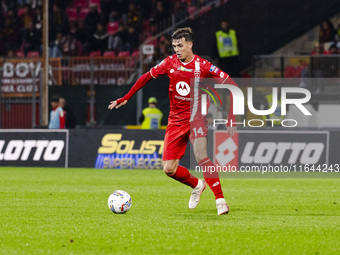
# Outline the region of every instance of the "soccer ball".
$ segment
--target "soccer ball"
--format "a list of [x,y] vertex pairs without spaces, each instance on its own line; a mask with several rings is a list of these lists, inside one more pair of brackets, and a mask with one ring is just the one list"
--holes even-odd
[[126,192],[121,190],[117,190],[109,196],[108,201],[108,206],[113,213],[122,214],[122,213],[126,213],[131,207],[132,203],[131,196]]

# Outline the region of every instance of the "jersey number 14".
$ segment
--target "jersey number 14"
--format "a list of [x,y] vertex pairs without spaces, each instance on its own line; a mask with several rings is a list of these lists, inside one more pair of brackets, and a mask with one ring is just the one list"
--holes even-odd
[[193,130],[195,134],[196,137],[197,135],[198,134],[199,134],[203,136],[204,134],[202,127],[200,127],[197,131],[196,127],[194,128],[193,129]]

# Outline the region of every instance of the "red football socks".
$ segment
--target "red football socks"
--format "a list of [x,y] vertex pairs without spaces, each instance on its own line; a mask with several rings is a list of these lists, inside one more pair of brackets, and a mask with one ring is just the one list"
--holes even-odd
[[168,176],[180,182],[193,188],[195,188],[196,187],[198,183],[198,179],[194,176],[190,174],[189,170],[182,166],[178,166],[176,172],[173,174]]
[[213,192],[215,196],[215,199],[222,198],[224,198],[223,193],[220,182],[219,175],[217,171],[211,172],[209,168],[211,168],[215,170],[215,166],[211,160],[207,157],[205,158],[199,162],[200,167],[201,166],[204,178]]

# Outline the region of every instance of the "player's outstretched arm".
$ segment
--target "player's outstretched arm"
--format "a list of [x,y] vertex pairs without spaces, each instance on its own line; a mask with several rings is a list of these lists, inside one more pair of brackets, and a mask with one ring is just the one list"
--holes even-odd
[[108,107],[108,109],[112,110],[114,108],[118,109],[120,107],[126,104],[131,97],[144,86],[146,85],[146,84],[152,77],[150,73],[151,72],[147,72],[138,79],[134,85],[126,95],[122,98],[120,98],[114,101],[111,101]]
[[112,110],[114,108],[118,109],[120,107],[126,104],[127,102],[127,100],[125,100],[122,102],[118,104],[116,99],[115,101],[111,101],[109,107],[108,105],[108,109]]

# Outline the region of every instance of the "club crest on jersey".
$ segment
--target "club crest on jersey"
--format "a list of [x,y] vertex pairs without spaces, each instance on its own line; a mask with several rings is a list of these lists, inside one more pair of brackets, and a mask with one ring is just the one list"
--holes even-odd
[[190,86],[185,82],[181,81],[176,84],[176,90],[179,95],[183,96],[187,96],[190,92]]
[[210,72],[212,72],[217,68],[213,65],[211,65],[210,70]]
[[180,68],[179,66],[177,70],[189,72],[192,72],[192,69],[188,69],[182,66],[180,66]]
[[201,73],[200,71],[195,71],[194,74],[195,78],[199,78]]

